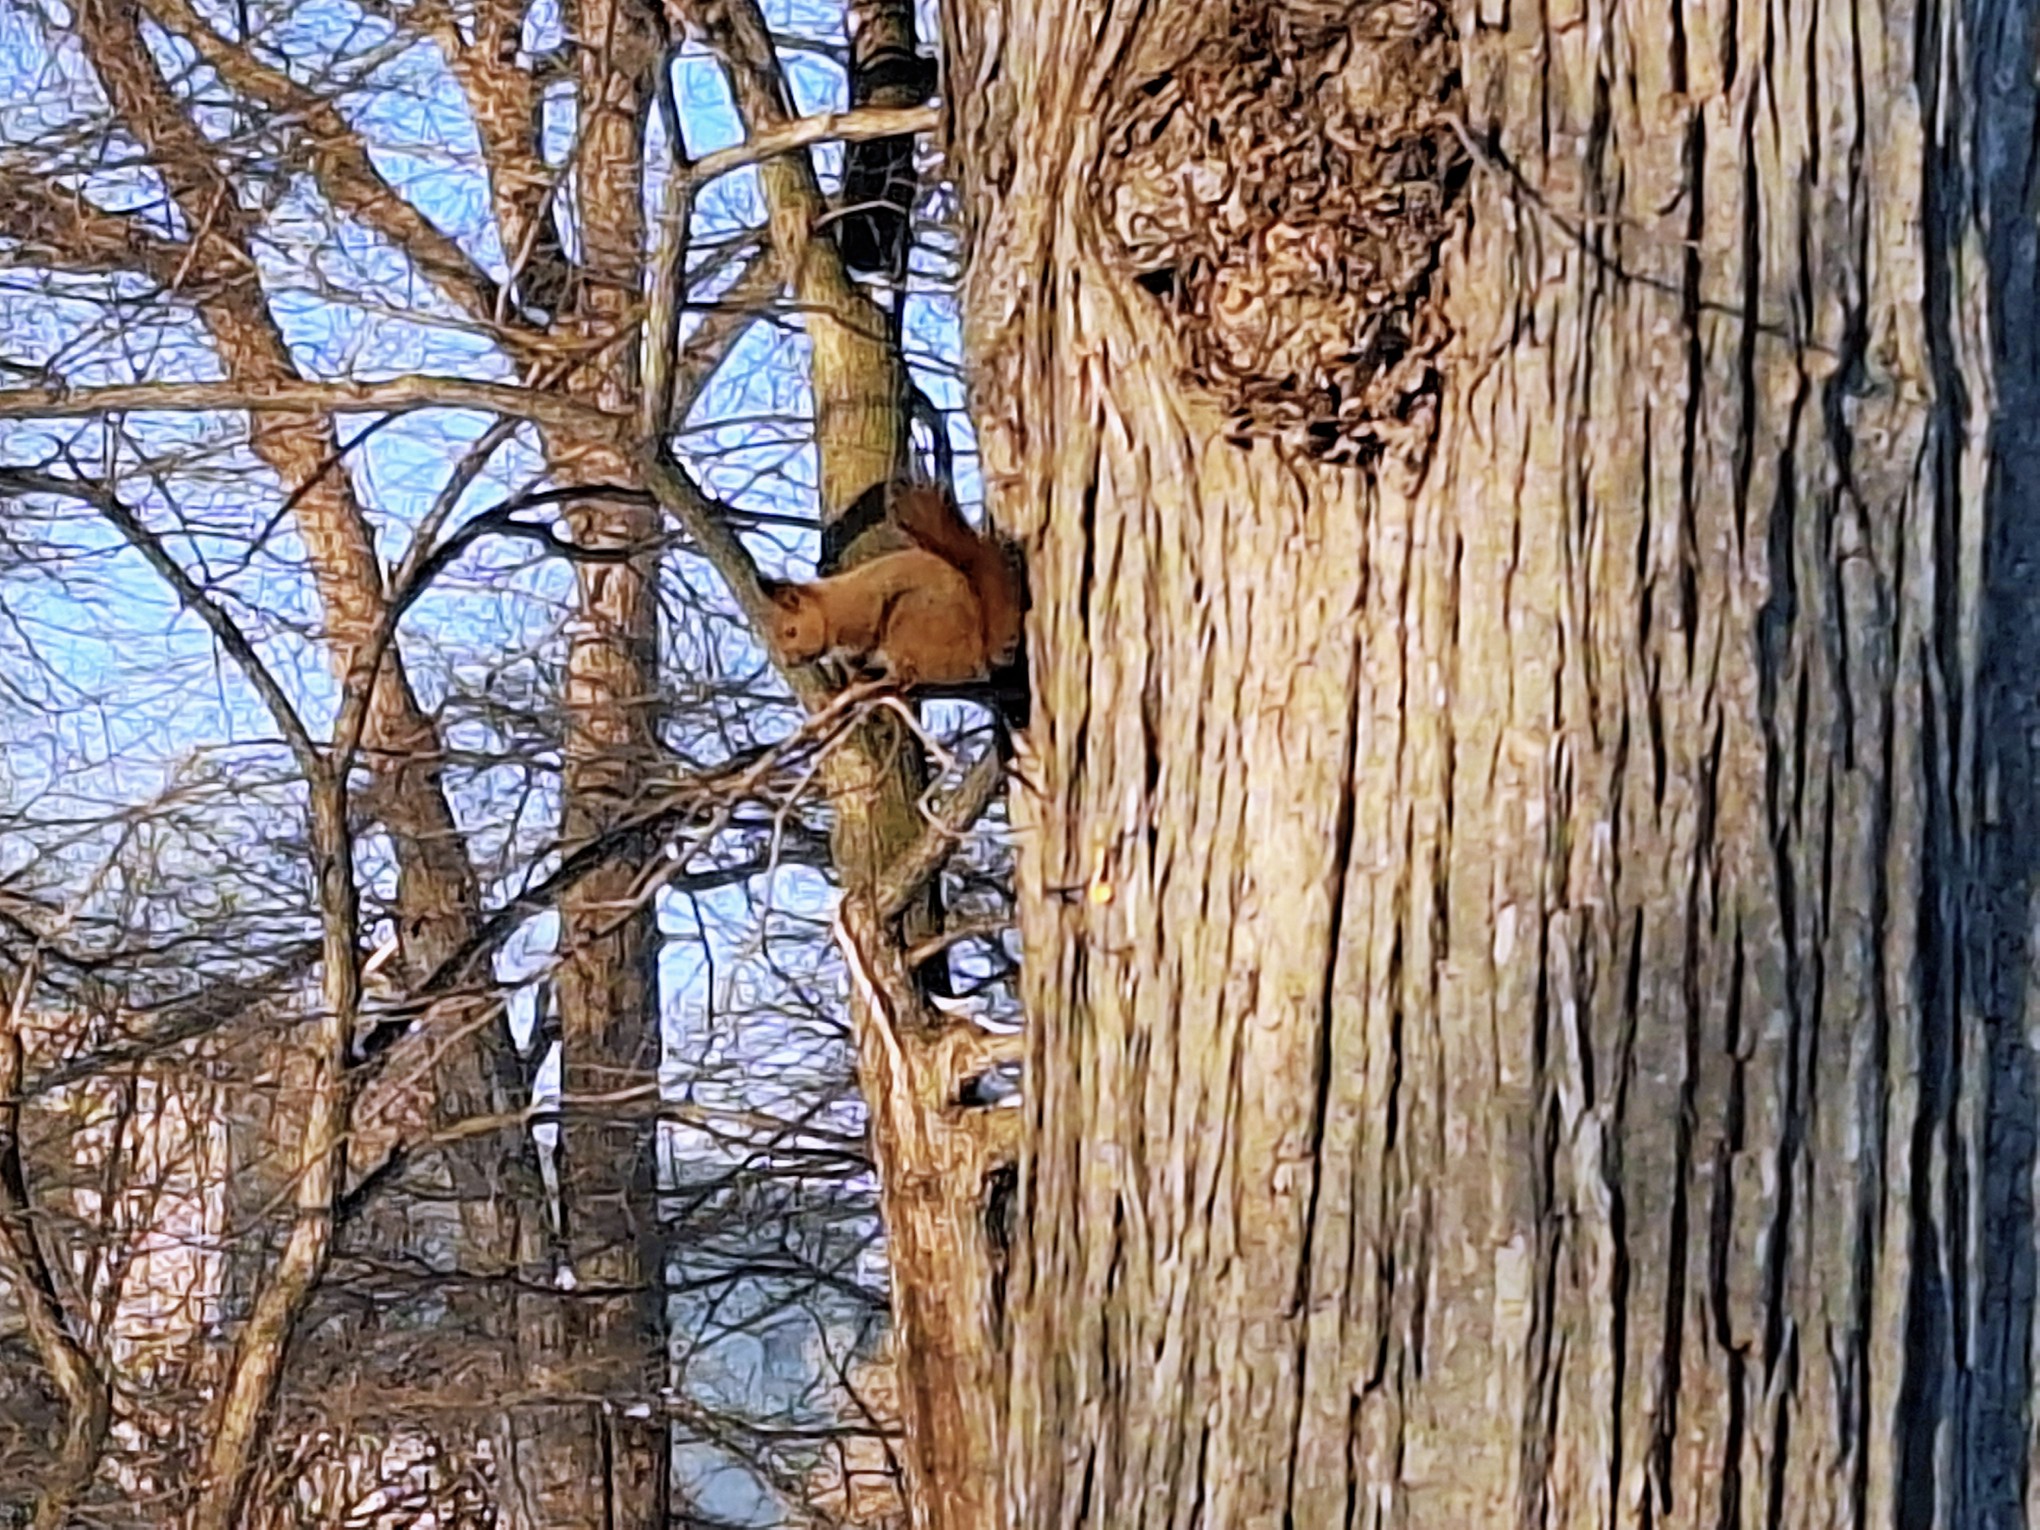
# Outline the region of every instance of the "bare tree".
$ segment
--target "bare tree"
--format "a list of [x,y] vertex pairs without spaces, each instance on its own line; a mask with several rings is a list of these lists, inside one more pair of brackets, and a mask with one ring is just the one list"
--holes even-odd
[[[925,1000],[954,986],[936,877],[999,780],[989,752],[932,797],[921,726],[893,708],[844,709],[817,673],[788,676],[805,724],[748,639],[759,532],[791,519],[718,499],[676,441],[717,370],[785,290],[809,345],[820,503],[850,558],[884,541],[839,523],[906,467],[916,401],[902,360],[900,219],[864,218],[897,291],[890,314],[850,277],[808,147],[829,138],[884,145],[878,200],[900,213],[901,144],[933,122],[911,12],[894,4],[855,12],[851,114],[798,112],[776,38],[754,6],[576,8],[556,36],[521,8],[194,8],[169,0],[17,15],[74,80],[0,155],[0,229],[17,298],[72,301],[62,344],[18,347],[0,486],[29,541],[16,572],[74,599],[97,576],[110,609],[169,595],[233,669],[206,814],[261,780],[265,803],[168,880],[213,905],[103,920],[108,1029],[75,1031],[15,1083],[32,1099],[188,1064],[222,1071],[210,1118],[231,1146],[214,1326],[230,1345],[179,1383],[206,1406],[201,1460],[105,1437],[105,1366],[80,1311],[33,1307],[35,1228],[4,1275],[61,1406],[70,1474],[41,1500],[53,1523],[92,1479],[203,1526],[398,1513],[412,1492],[513,1525],[664,1523],[676,1432],[720,1436],[796,1497],[838,1425],[803,1424],[798,1451],[689,1403],[675,1370],[696,1333],[666,1333],[675,1306],[655,1150],[661,1123],[741,1143],[733,1186],[761,1195],[756,1156],[810,1187],[792,1205],[857,1208],[874,1165],[884,1185],[903,1334],[905,1461],[927,1500],[982,1494],[994,1428],[984,1181],[1006,1149],[960,1088],[1010,1045]],[[809,974],[775,973],[834,1047],[853,1046],[875,1107],[869,1144],[816,1123],[850,1088],[840,1063],[801,1080],[817,1098],[776,1116],[660,1100],[659,901],[740,888],[778,867],[836,865],[856,894],[841,925],[861,996],[848,1038]],[[693,34],[706,44],[751,135],[740,146],[692,156],[674,82]],[[12,931],[10,1005],[70,1015],[40,931]],[[477,600],[512,600],[537,613],[540,635],[494,651],[473,629]],[[462,151],[407,105],[452,87],[476,148]],[[796,1290],[867,1290],[810,1250],[780,1269]],[[402,170],[406,154],[481,189],[478,213]],[[51,691],[100,706],[65,655],[30,654]],[[556,959],[510,977],[507,949],[550,924]],[[778,936],[832,974],[831,927],[808,922]],[[392,490],[398,440],[431,458],[430,482]],[[76,822],[103,833],[139,816],[118,794]],[[84,1162],[53,1133],[37,1173],[52,1183]],[[504,1020],[535,985],[545,991],[528,1046]],[[83,873],[48,856],[30,861],[63,901]],[[28,810],[11,831],[61,839],[62,817]],[[756,171],[763,225],[726,189]],[[56,774],[79,764],[55,721],[46,758]],[[562,1089],[546,1101],[540,1063],[557,1041]],[[676,642],[699,669],[662,664]]]

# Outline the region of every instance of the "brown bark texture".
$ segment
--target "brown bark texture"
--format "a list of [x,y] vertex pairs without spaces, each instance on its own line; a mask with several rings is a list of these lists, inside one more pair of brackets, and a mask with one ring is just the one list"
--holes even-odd
[[2023,5],[1666,4],[1428,7],[998,0],[948,8],[952,129],[974,241],[968,335],[996,512],[1032,544],[1033,780],[1015,795],[1032,1043],[1007,1445],[1007,1522],[1017,1526],[2008,1525],[2031,1517],[2035,1061],[2028,980],[2035,881],[2034,385],[2033,12]]

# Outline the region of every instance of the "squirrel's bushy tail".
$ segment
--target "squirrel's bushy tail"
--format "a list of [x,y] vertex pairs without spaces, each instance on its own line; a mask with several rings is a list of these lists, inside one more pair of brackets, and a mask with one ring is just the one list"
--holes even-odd
[[976,595],[984,618],[987,651],[995,667],[1010,663],[1019,653],[1026,600],[1019,576],[1003,547],[994,539],[980,533],[968,523],[946,491],[933,485],[918,484],[899,487],[892,500],[892,515],[897,525],[921,546],[945,559],[964,573]]

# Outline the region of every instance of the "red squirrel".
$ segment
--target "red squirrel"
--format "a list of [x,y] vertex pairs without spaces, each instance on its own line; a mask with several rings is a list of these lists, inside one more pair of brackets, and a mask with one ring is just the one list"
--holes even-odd
[[927,484],[900,488],[891,495],[890,516],[917,546],[884,554],[839,573],[804,583],[760,582],[774,609],[772,638],[786,658],[798,664],[829,654],[877,664],[903,689],[919,684],[957,684],[982,680],[1014,658],[1020,645],[1024,603],[1018,579],[1002,548],[970,526],[944,490]]

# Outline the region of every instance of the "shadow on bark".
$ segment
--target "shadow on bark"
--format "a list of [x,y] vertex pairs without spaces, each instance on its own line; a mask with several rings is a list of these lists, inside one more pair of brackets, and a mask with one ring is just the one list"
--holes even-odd
[[[1923,885],[1923,964],[1918,987],[1925,1052],[1919,1119],[1914,1129],[1914,1231],[1901,1418],[1900,1524],[2023,1524],[2029,1475],[2035,1291],[2035,1124],[2040,1102],[2029,1022],[2034,899],[2040,887],[2040,601],[2040,294],[2036,294],[2032,167],[2036,114],[2033,11],[2021,0],[1966,0],[1953,22],[1965,42],[1955,74],[1944,74],[1935,47],[1922,47],[1918,84],[1925,119],[1947,106],[1954,127],[1931,154],[1923,194],[1930,256],[1926,306],[1938,398],[1935,469],[1952,513],[1938,532],[1936,655],[1943,674],[1963,675],[1964,602],[1975,603],[1974,698],[1946,697],[1945,777],[1929,792],[1934,871]],[[1990,326],[1988,364],[1995,395],[1985,414],[1960,376],[1962,277],[1987,283]],[[1982,505],[1980,589],[1963,588],[1960,459],[1977,424],[1989,434]],[[1937,1147],[1947,1155],[1947,1191],[1936,1198],[1930,1167]],[[1960,271],[1968,238],[1981,250],[1982,273]],[[1958,732],[1964,709],[1974,718],[1974,746]],[[1964,778],[1962,753],[1975,748],[1974,776]],[[1936,1449],[1942,1428],[1952,1427],[1952,1449]],[[1923,17],[1923,38],[1941,22]]]

